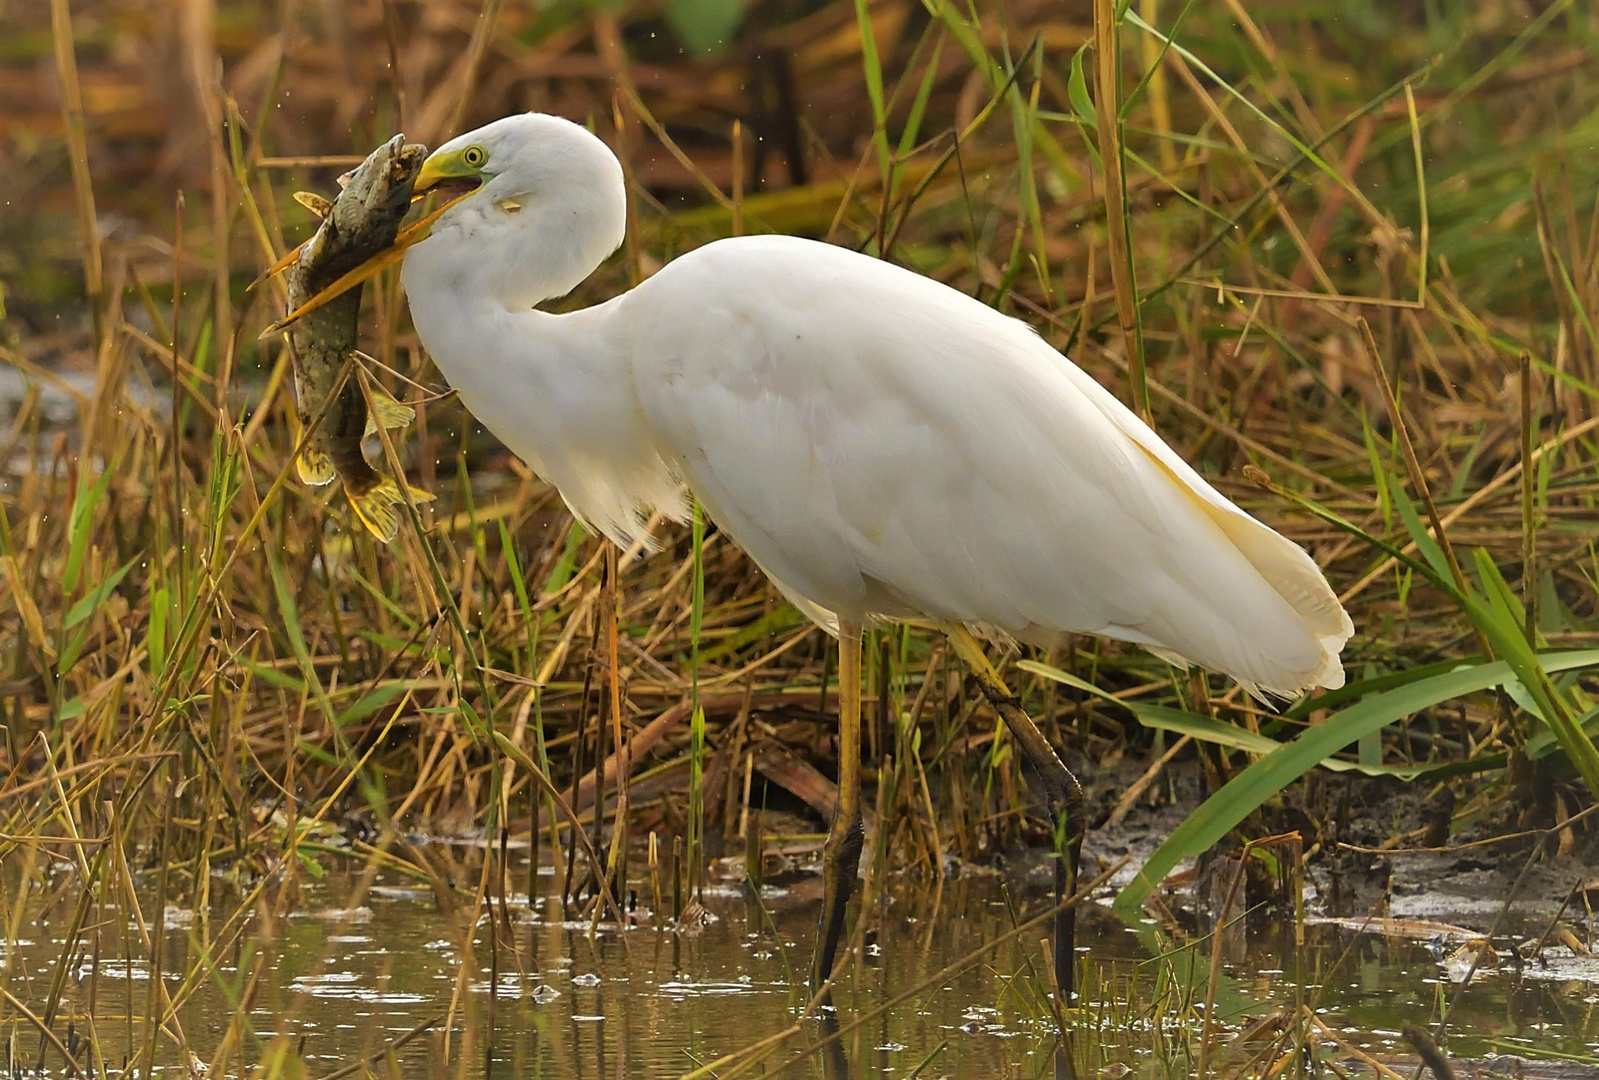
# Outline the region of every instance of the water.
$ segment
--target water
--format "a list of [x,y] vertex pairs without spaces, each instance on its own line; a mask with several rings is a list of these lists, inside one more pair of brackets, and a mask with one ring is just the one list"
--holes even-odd
[[[455,911],[442,913],[431,888],[407,877],[383,876],[350,907],[359,873],[338,871],[303,885],[288,917],[276,922],[264,915],[276,898],[267,892],[241,937],[225,926],[233,906],[219,881],[209,928],[178,907],[165,912],[162,972],[192,1049],[211,1059],[253,971],[260,970],[243,1041],[248,1064],[259,1062],[274,1036],[285,1036],[315,1078],[354,1063],[434,1017],[437,1023],[394,1055],[404,1076],[672,1078],[794,1026],[809,997],[803,988],[819,892],[815,876],[800,872],[757,897],[746,887],[718,883],[704,898],[712,918],[697,933],[681,934],[650,925],[648,882],[635,882],[638,924],[625,931],[559,911],[558,884],[546,867],[533,911],[512,897],[509,927],[468,926],[473,899],[457,895]],[[977,876],[932,887],[896,881],[874,906],[859,966],[843,979],[828,1020],[807,1019],[753,1075],[844,1077],[946,1077],[974,1080],[1052,1075],[1056,1025],[1042,990],[1042,927],[1010,938],[955,975],[933,980],[941,968],[1011,933],[1016,922],[1048,907],[1043,886]],[[1215,1007],[1219,1047],[1211,1062],[1257,1076],[1271,1063],[1271,1038],[1239,1037],[1255,1019],[1310,1006],[1347,1045],[1319,1037],[1327,1056],[1350,1062],[1353,1048],[1385,1061],[1410,1055],[1399,1034],[1404,1022],[1428,1023],[1438,996],[1454,999],[1458,942],[1391,938],[1328,924],[1310,926],[1301,948],[1289,923],[1258,918],[1222,937],[1223,970]],[[1095,958],[1076,1040],[1089,1075],[1191,1076],[1213,937],[1186,951],[1149,921],[1128,928],[1099,906],[1084,913],[1081,939]],[[1491,969],[1479,972],[1453,1012],[1451,1053],[1473,1057],[1523,1046],[1585,1056],[1599,1049],[1599,990],[1570,969],[1531,969],[1521,978]],[[96,1030],[112,1067],[141,1043],[150,994],[148,963],[112,958],[136,954],[137,929],[110,906],[97,913],[66,985],[58,1034],[70,1018],[81,1041],[92,1000]],[[10,958],[10,992],[41,1011],[76,904],[66,876],[35,895]],[[215,974],[187,987],[183,975],[199,966],[205,933],[215,942]],[[452,868],[454,880],[476,887],[480,856],[468,850]],[[36,1061],[38,1035],[23,1025],[16,1039],[25,1062]],[[832,1022],[845,1031],[836,1044],[802,1057]],[[162,1072],[187,1075],[171,1045],[162,1045]],[[525,863],[511,878],[527,882]]]

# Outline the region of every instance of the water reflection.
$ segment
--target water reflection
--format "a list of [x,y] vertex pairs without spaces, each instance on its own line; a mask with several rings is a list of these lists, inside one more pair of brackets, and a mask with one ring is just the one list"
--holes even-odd
[[[382,1077],[386,1045],[409,1035],[392,1060],[404,1075],[498,1078],[676,1078],[770,1036],[792,1031],[750,1075],[842,1078],[958,1077],[962,1080],[1074,1076],[1044,986],[1043,928],[1018,936],[1013,929],[1048,906],[1047,882],[1008,886],[991,876],[951,880],[937,894],[908,882],[892,882],[869,910],[857,960],[837,983],[830,1008],[804,1018],[809,996],[803,985],[815,916],[815,893],[804,876],[756,891],[734,884],[707,891],[708,921],[693,934],[657,928],[648,910],[634,910],[626,930],[560,904],[555,875],[545,872],[532,905],[511,895],[472,925],[470,897],[441,913],[433,890],[389,879],[355,896],[360,874],[336,874],[302,885],[297,912],[275,922],[262,907],[240,936],[224,931],[231,911],[219,885],[210,919],[168,918],[159,976],[176,1000],[185,1037],[204,1057],[224,1039],[235,1001],[249,1000],[242,1056],[253,1065],[281,1035],[318,1077],[370,1056]],[[1404,1022],[1427,1022],[1441,989],[1447,997],[1449,942],[1361,935],[1338,925],[1315,926],[1301,948],[1287,923],[1255,920],[1239,924],[1223,943],[1227,980],[1215,994],[1214,1019],[1229,1067],[1241,1066],[1307,1005],[1351,1046],[1373,1058],[1408,1053],[1397,1035]],[[1195,1064],[1188,1054],[1202,1019],[1211,939],[1180,953],[1148,923],[1129,928],[1098,907],[1083,913],[1080,945],[1092,950],[1081,1009],[1073,1013],[1076,1076],[1187,1076]],[[1593,986],[1487,972],[1454,1012],[1457,1055],[1522,1043],[1587,1054],[1599,1035]],[[132,958],[132,923],[108,904],[70,965],[60,1016],[94,1017],[107,1062],[137,1054],[146,1036],[137,1019],[149,1012],[151,964]],[[75,905],[58,902],[24,922],[29,934],[8,956],[14,995],[36,1003],[46,996]],[[999,940],[978,962],[940,980],[933,977],[953,961]],[[471,853],[434,860],[459,861],[454,881],[478,881]],[[159,1059],[173,1077],[187,1072],[165,1039]],[[529,881],[525,865],[511,880]]]

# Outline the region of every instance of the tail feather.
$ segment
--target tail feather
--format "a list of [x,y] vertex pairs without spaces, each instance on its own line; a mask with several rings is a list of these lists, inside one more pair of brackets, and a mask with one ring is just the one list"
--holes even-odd
[[1341,650],[1354,632],[1353,623],[1319,568],[1306,552],[1296,544],[1245,514],[1236,511],[1228,513],[1210,507],[1210,516],[1268,583],[1301,617],[1323,647],[1323,663],[1317,671],[1305,673],[1306,683],[1294,690],[1316,687],[1335,689],[1344,685],[1345,675],[1340,658]]
[[1227,671],[1254,696],[1296,697],[1305,690],[1317,688],[1335,689],[1344,685],[1345,675],[1340,658],[1341,649],[1354,632],[1353,623],[1316,563],[1301,547],[1232,504],[1206,485],[1201,489],[1192,481],[1205,482],[1192,473],[1193,481],[1173,467],[1167,459],[1142,447],[1178,489],[1187,494],[1273,591],[1288,604],[1321,646],[1320,663],[1306,670],[1280,670],[1265,678]]
[[1354,631],[1353,623],[1313,559],[1298,545],[1248,515],[1213,488],[1122,403],[1079,368],[1066,363],[1061,371],[1090,400],[1209,518],[1270,587],[1290,606],[1321,646],[1320,664],[1304,670],[1288,670],[1282,665],[1264,665],[1278,670],[1260,672],[1252,679],[1245,673],[1227,671],[1252,693],[1292,697],[1310,688],[1321,687],[1332,689],[1342,686],[1346,677],[1338,655]]

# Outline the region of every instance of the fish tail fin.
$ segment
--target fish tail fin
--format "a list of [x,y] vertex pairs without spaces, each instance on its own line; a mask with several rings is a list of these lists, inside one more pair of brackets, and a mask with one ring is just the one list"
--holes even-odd
[[373,409],[368,416],[363,437],[376,434],[380,426],[384,430],[398,430],[408,427],[415,419],[415,412],[412,407],[402,404],[382,389],[373,387]]
[[346,485],[346,494],[361,523],[376,537],[386,543],[392,541],[397,534],[400,520],[400,508],[408,498],[412,504],[434,501],[434,493],[405,484],[403,490],[393,478],[379,477],[378,482],[366,492],[356,492]]
[[314,446],[306,445],[296,459],[296,471],[301,482],[314,487],[324,486],[332,482],[337,476],[337,470],[330,456]]
[[394,480],[384,477],[374,486],[365,492],[357,493],[346,486],[346,494],[357,516],[365,527],[378,539],[386,543],[391,542],[397,534],[399,526],[399,513],[397,508],[404,499]]

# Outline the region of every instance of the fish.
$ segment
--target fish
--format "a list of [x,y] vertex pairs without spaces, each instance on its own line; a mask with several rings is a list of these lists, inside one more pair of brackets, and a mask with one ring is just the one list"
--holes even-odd
[[[357,285],[287,325],[298,419],[303,431],[310,430],[296,461],[297,477],[306,484],[322,488],[338,479],[357,518],[375,537],[387,543],[397,535],[403,484],[379,472],[367,461],[362,443],[381,426],[385,430],[403,429],[414,419],[414,410],[377,391],[371,413],[354,373],[339,381],[356,350],[361,288]],[[392,248],[412,200],[412,190],[428,148],[397,135],[376,149],[348,178],[341,177],[342,191],[331,201],[311,193],[296,198],[322,220],[315,234],[299,250],[287,273],[288,311],[293,312],[371,256]],[[406,486],[414,500],[432,496]]]

